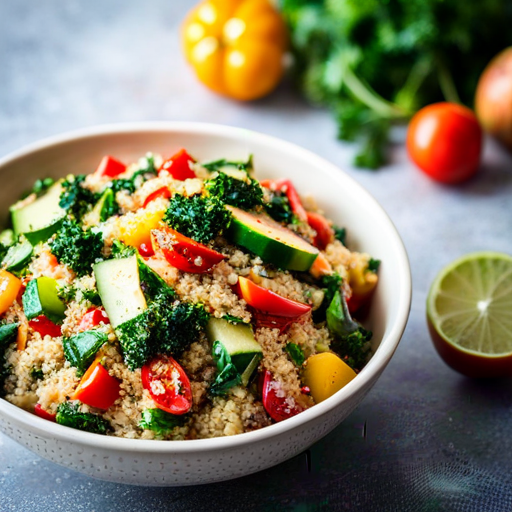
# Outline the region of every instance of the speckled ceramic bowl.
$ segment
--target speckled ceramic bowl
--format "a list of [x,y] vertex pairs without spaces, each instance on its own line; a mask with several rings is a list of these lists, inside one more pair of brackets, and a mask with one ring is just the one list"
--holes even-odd
[[295,417],[260,430],[231,437],[176,442],[122,439],[97,435],[54,424],[20,409],[0,399],[0,430],[40,456],[67,467],[98,478],[123,483],[158,486],[174,486],[216,482],[246,475],[280,463],[304,450],[331,431],[350,414],[375,383],[393,355],[405,327],[410,307],[411,285],[409,264],[401,239],[385,212],[365,190],[337,167],[302,148],[268,136],[237,128],[213,125],[178,123],[146,123],[98,127],[46,140],[23,149],[0,160],[0,174],[2,178],[1,203],[5,208],[39,177],[59,177],[69,173],[91,172],[104,154],[112,154],[127,162],[136,160],[148,151],[168,155],[184,146],[201,161],[220,158],[243,159],[253,153],[257,178],[291,177],[299,192],[312,194],[331,219],[348,228],[350,249],[364,251],[381,260],[380,279],[365,326],[373,330],[374,356],[357,377],[332,397]]

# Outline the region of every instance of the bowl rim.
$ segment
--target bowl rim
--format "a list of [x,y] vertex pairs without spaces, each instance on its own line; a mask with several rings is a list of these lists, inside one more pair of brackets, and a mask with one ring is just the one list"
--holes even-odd
[[143,453],[156,452],[166,454],[209,452],[229,449],[279,436],[313,420],[318,419],[341,405],[360,390],[365,389],[373,378],[384,370],[396,349],[406,326],[410,311],[412,294],[411,270],[405,247],[397,230],[389,216],[375,198],[350,175],[334,164],[313,152],[294,143],[249,129],[223,124],[171,121],[146,121],[140,122],[117,123],[96,125],[51,136],[23,146],[0,159],[0,169],[29,155],[52,147],[108,135],[118,135],[151,132],[197,134],[207,136],[220,136],[233,140],[242,140],[248,136],[260,144],[272,147],[284,153],[291,153],[315,166],[322,167],[324,172],[337,180],[341,176],[350,183],[381,216],[392,234],[400,272],[396,321],[387,336],[383,337],[379,346],[368,363],[354,379],[331,397],[298,415],[281,422],[253,431],[231,436],[202,439],[177,441],[132,439],[100,435],[69,428],[40,418],[0,398],[0,413],[17,423],[22,423],[45,438],[51,437],[74,444],[78,442],[83,445],[125,452]]

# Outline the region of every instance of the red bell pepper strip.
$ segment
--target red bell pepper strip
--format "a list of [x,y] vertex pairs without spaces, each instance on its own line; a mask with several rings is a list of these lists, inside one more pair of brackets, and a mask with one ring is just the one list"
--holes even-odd
[[39,417],[46,420],[54,422],[56,421],[56,414],[48,413],[50,412],[45,411],[39,403],[37,403],[34,409],[34,413]]
[[105,176],[113,178],[125,172],[126,170],[126,165],[110,156],[104,156],[94,174],[97,176]]
[[262,402],[265,409],[269,415],[274,421],[279,422],[296,415],[305,410],[290,397],[285,396],[278,381],[274,380],[272,375],[269,371],[265,371],[263,379],[262,396]]
[[291,209],[301,222],[307,222],[307,214],[302,204],[299,196],[294,186],[290,180],[284,179],[279,180],[262,180],[260,183],[263,187],[268,188],[274,191],[281,191],[287,196]]
[[83,376],[77,388],[71,398],[74,400],[78,400],[90,406],[105,410],[109,409],[120,396],[120,384],[118,380],[109,373],[101,363],[101,357],[98,357],[90,366]]
[[147,196],[143,204],[143,208],[144,208],[151,202],[159,197],[162,197],[167,199],[171,197],[171,194],[168,188],[164,186],[159,188]]
[[160,252],[169,263],[176,268],[185,272],[194,273],[205,273],[209,271],[217,264],[226,257],[222,254],[217,252],[185,236],[170,228],[158,228],[151,231],[151,238],[153,249],[155,253]]
[[104,309],[102,308],[89,308],[82,318],[78,327],[78,330],[81,332],[89,330],[95,327],[101,323],[110,324],[110,321]]
[[56,337],[61,336],[61,327],[53,322],[44,315],[41,315],[29,321],[29,325],[34,331],[39,333],[43,337],[47,335],[51,337]]
[[180,149],[175,155],[164,161],[159,170],[159,172],[166,169],[173,178],[173,179],[183,181],[190,178],[195,178],[196,176],[194,172],[190,167],[190,163],[194,163],[195,159],[190,156],[185,149]]
[[172,414],[179,415],[187,413],[192,408],[192,394],[190,382],[188,377],[183,369],[172,357],[164,355],[159,355],[143,366],[141,372],[142,384],[144,389],[148,390],[157,407]]
[[283,297],[257,284],[242,276],[239,276],[239,284],[242,298],[252,307],[262,312],[281,317],[296,318],[302,316],[311,311],[311,306],[289,299]]
[[334,231],[332,227],[328,221],[323,215],[313,212],[307,212],[307,221],[310,227],[316,231],[316,235],[313,242],[314,245],[321,250],[325,250],[326,246],[334,241]]

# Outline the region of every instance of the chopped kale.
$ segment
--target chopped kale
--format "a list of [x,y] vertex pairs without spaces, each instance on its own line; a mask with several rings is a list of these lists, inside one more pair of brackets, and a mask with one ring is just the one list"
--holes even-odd
[[64,209],[75,218],[75,220],[80,221],[85,214],[90,211],[98,199],[98,195],[83,186],[86,175],[76,175],[78,176],[69,175],[62,183],[63,190],[60,196],[59,206]]
[[288,354],[293,362],[297,367],[301,367],[305,360],[304,354],[300,346],[294,343],[288,343],[285,348],[285,350]]
[[217,176],[206,181],[205,186],[211,196],[214,196],[224,203],[243,209],[248,210],[262,204],[263,192],[261,187],[258,181],[248,176],[244,179],[239,179],[219,171]]
[[139,424],[140,428],[151,430],[155,432],[157,436],[164,437],[172,432],[176,427],[184,425],[189,418],[185,415],[174,415],[172,414],[157,408],[145,409],[142,413],[142,418]]
[[334,226],[333,225],[335,239],[341,242],[342,245],[346,246],[346,228],[342,228]]
[[319,323],[325,321],[327,308],[329,307],[333,299],[335,294],[339,291],[342,285],[343,279],[338,273],[334,273],[329,275],[323,276],[321,281],[321,285],[324,292],[324,297],[321,304],[317,310],[313,311],[313,319],[315,323]]
[[96,414],[81,412],[79,410],[79,403],[69,401],[60,404],[57,409],[56,420],[58,424],[93,433],[104,435],[111,429],[111,425],[107,420]]
[[184,235],[201,243],[206,243],[222,233],[229,225],[231,218],[230,212],[226,209],[221,201],[217,198],[209,196],[205,197],[196,195],[188,198],[179,194],[175,194],[172,198],[165,214],[164,219],[171,227]]
[[244,171],[248,173],[253,170],[253,161],[251,154],[246,162],[240,162],[230,161],[225,159],[221,159],[214,161],[206,163],[200,164],[209,171],[212,172],[218,171],[226,167],[232,167],[238,170]]
[[368,271],[376,273],[380,267],[381,261],[377,259],[370,258],[369,262],[368,263]]
[[365,329],[352,319],[342,292],[339,289],[335,294],[329,307],[326,312],[327,324],[329,330],[334,340],[331,345],[332,349],[345,359],[348,365],[355,369],[361,369],[364,365],[367,359],[370,347],[368,343],[372,336],[372,332]]
[[66,285],[58,288],[58,296],[63,302],[68,303],[73,300],[77,300],[77,297],[80,296],[80,302],[86,301],[96,306],[102,306],[101,299],[97,290],[93,289],[79,289],[73,285]]
[[92,270],[92,264],[102,257],[103,241],[101,233],[96,233],[91,230],[84,231],[77,222],[65,218],[57,234],[56,238],[49,243],[51,252],[55,255],[60,262],[69,266],[80,277],[90,274]]
[[214,382],[210,385],[209,392],[213,396],[225,395],[232,387],[237,386],[241,384],[241,376],[235,366],[231,362],[223,368],[217,376]]
[[242,324],[246,323],[243,319],[229,314],[226,314],[222,316],[223,319],[233,324],[237,324],[242,323]]
[[264,203],[264,207],[266,211],[275,221],[287,224],[291,224],[295,222],[295,215],[292,210],[286,195],[280,191],[271,192],[270,200]]
[[7,363],[5,356],[5,351],[8,345],[15,340],[18,330],[19,323],[11,323],[9,324],[0,324],[0,397],[4,396],[5,392],[4,388],[4,384],[5,380],[10,373],[10,369]]
[[132,319],[119,325],[116,329],[116,333],[122,349],[124,361],[130,370],[134,370],[142,367],[151,356],[157,353],[157,342],[151,332],[152,322],[152,317],[151,312],[149,309]]
[[44,379],[44,373],[41,368],[39,368],[33,367],[30,371],[30,377],[34,380],[40,380]]

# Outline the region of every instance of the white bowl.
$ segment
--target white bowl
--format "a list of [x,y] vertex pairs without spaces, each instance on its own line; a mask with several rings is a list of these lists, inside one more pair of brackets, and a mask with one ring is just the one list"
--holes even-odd
[[383,209],[362,187],[340,169],[306,150],[275,138],[239,128],[195,123],[146,123],[97,127],[45,140],[27,147],[0,160],[0,176],[2,181],[1,202],[5,209],[38,178],[91,172],[106,153],[127,162],[134,161],[149,151],[168,156],[183,146],[201,161],[220,158],[243,159],[253,153],[257,178],[291,178],[300,193],[313,195],[327,215],[341,226],[347,227],[350,249],[364,251],[381,260],[380,279],[365,325],[374,331],[373,343],[374,355],[357,377],[332,397],[296,416],[260,430],[235,436],[203,440],[172,441],[133,440],[102,436],[72,429],[46,421],[0,399],[0,431],[42,457],[91,476],[120,483],[159,486],[173,486],[215,482],[247,475],[280,463],[303,451],[331,431],[349,415],[375,383],[393,355],[405,328],[410,308],[411,282],[408,259],[400,237]]

